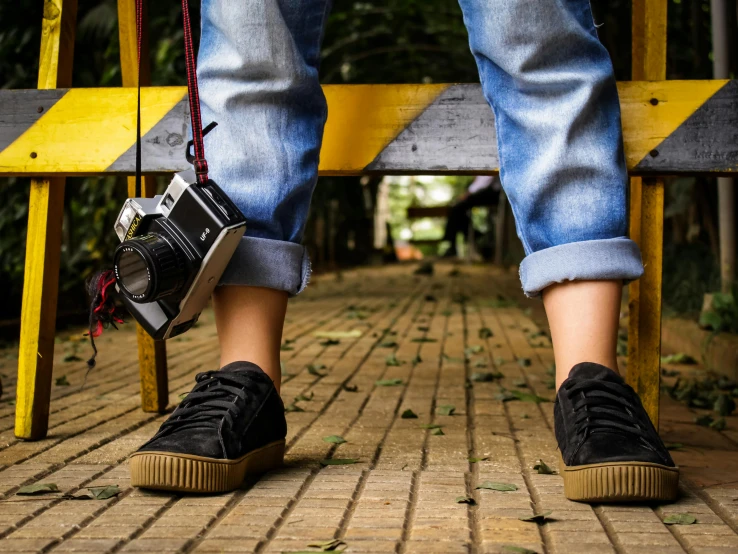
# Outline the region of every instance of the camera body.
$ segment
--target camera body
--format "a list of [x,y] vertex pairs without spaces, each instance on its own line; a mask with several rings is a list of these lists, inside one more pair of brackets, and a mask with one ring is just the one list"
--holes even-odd
[[245,231],[246,221],[243,215],[222,190],[212,180],[203,185],[197,183],[194,171],[188,170],[175,174],[164,194],[149,198],[129,198],[125,203],[115,224],[115,230],[121,242],[114,254],[114,270],[116,278],[116,288],[121,294],[127,309],[144,329],[155,339],[167,339],[184,333],[196,322],[235,251]]

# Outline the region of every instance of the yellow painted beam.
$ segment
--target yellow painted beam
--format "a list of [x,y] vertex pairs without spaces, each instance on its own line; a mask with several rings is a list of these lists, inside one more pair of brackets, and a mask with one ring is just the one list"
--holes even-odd
[[320,156],[319,172],[332,175],[353,174],[370,164],[389,143],[430,105],[450,85],[379,85],[323,86],[328,104],[328,114]]
[[[631,237],[640,244],[644,266],[644,275],[629,286],[629,339],[627,381],[638,393],[654,425],[658,428],[659,416],[661,332],[664,186],[663,178],[649,177],[632,183],[630,201],[631,220],[630,225]],[[660,81],[659,85],[668,88],[669,84],[663,81],[666,75],[666,62],[667,0],[634,0],[632,6],[632,79]],[[630,132],[646,139],[656,131],[652,127],[641,122],[641,132],[629,128]],[[658,105],[652,106],[657,109],[661,102],[657,94]]]
[[[166,409],[168,402],[168,384],[166,346],[165,341],[156,341],[136,323],[141,393],[141,405],[144,412],[161,412]],[[118,14],[120,55],[123,87],[134,87],[138,85],[139,75],[136,11],[136,0],[118,0]],[[147,2],[144,0],[142,19],[142,41],[141,48],[140,81],[142,86],[150,86],[150,72],[148,38]],[[141,181],[141,194],[145,197],[153,197],[156,193],[156,179],[150,175],[144,175]],[[128,197],[135,197],[135,177],[128,177]]]
[[[63,214],[65,180],[61,177],[47,180],[32,179],[31,184],[19,348],[16,402],[15,435],[20,438],[33,440],[44,438],[47,434],[54,349],[54,341]],[[48,89],[71,86],[71,80],[77,0],[45,0],[43,13],[41,51],[39,67],[38,89]]]
[[[0,175],[88,175],[117,171],[109,167],[134,146],[135,138],[136,90],[129,88],[113,89],[72,89],[57,101],[0,153]],[[326,85],[324,89],[329,106],[319,170],[322,175],[343,175],[368,173],[367,167],[406,129],[424,115],[424,111],[453,85]],[[618,84],[623,124],[625,151],[628,169],[638,171],[639,162],[654,154],[654,150],[729,82],[725,80],[708,81],[648,81],[622,82]],[[186,87],[147,87],[142,90],[142,127],[145,134],[166,116],[173,117],[156,138],[161,150],[160,159],[145,155],[144,164],[153,163],[156,171],[166,172],[187,167],[183,154],[184,144],[181,139],[171,148],[166,144],[168,131],[180,133],[187,123],[184,106]],[[425,141],[453,139],[456,151],[468,144],[478,147],[483,138],[464,135],[470,132],[461,124],[451,128],[441,125],[434,127],[431,120],[416,138],[421,151]],[[434,171],[426,158],[415,170],[419,172],[458,173],[478,171],[478,167]],[[465,100],[445,101],[443,109],[470,110]],[[479,117],[491,117],[487,107],[482,105]],[[29,98],[28,103],[34,112],[38,104]],[[489,151],[494,152],[496,146],[490,137]],[[727,102],[717,104],[719,109],[726,110]],[[498,169],[487,165],[483,171],[488,172]],[[722,141],[718,141],[710,148],[721,148]],[[26,93],[1,91],[0,95]],[[716,161],[721,159],[721,152],[716,152]]]

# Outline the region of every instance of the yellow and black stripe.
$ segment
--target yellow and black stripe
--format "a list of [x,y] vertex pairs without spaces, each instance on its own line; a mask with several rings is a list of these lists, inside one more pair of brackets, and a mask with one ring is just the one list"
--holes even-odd
[[[438,85],[341,85],[324,87],[330,110],[321,154],[320,173],[324,175],[350,175],[372,173],[477,174],[495,172],[499,165],[493,116],[478,85],[446,84]],[[124,88],[0,91],[0,175],[56,175],[133,173],[134,165],[136,90]],[[738,169],[738,81],[619,82],[626,156],[629,170],[640,174],[731,173]],[[185,87],[153,87],[142,89],[143,168],[145,172],[171,172],[189,167],[184,157],[189,117]]]

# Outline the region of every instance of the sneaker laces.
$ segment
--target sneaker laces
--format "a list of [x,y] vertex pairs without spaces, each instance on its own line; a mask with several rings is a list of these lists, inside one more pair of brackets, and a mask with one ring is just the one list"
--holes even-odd
[[224,420],[231,428],[240,407],[248,405],[248,401],[258,395],[258,381],[251,375],[247,373],[213,370],[197,374],[196,379],[197,384],[186,397],[170,419],[163,424],[158,434],[160,436],[175,430],[198,428],[210,428],[219,431]]
[[642,409],[629,400],[634,394],[622,384],[601,380],[584,380],[565,383],[564,387],[568,398],[572,401],[573,409],[576,415],[575,426],[577,434],[585,437],[594,432],[614,432],[627,435],[634,435],[646,443],[649,435],[639,422],[635,414]]

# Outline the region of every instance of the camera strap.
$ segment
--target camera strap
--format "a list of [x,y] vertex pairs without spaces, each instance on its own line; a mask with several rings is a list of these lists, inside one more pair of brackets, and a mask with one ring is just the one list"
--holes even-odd
[[[186,73],[192,132],[193,140],[187,143],[186,156],[188,161],[193,164],[197,178],[197,182],[202,185],[208,182],[208,166],[205,156],[203,137],[218,124],[212,121],[203,131],[196,70],[196,57],[193,45],[191,22],[189,12],[188,0],[182,0],[183,23]],[[143,0],[136,0],[137,46],[138,63],[137,96],[137,126],[135,196],[141,197],[141,164],[142,152],[141,129],[141,91],[140,76],[143,14]],[[190,155],[190,146],[194,146],[194,155]]]

